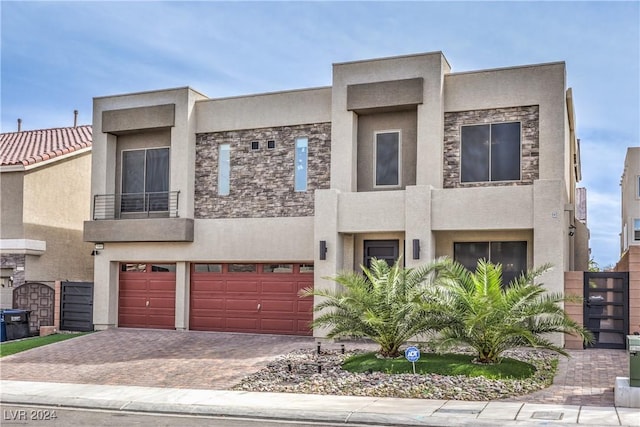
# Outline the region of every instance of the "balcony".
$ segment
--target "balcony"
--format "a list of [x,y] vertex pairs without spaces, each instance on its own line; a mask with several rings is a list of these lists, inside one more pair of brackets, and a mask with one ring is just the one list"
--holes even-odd
[[137,193],[98,195],[94,196],[92,221],[84,221],[84,240],[90,242],[193,242],[194,220],[190,218],[179,218],[178,211],[179,191],[171,192]]
[[93,220],[133,219],[148,218],[178,218],[178,213],[179,191],[174,191],[170,192],[158,192],[136,193],[117,194],[95,195],[93,206]]

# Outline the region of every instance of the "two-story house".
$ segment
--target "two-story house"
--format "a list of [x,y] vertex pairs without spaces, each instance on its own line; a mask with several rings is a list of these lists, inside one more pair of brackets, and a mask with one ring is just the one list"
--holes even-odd
[[90,217],[92,129],[90,125],[34,130],[22,130],[0,134],[0,308],[18,308],[31,310],[32,330],[36,330],[42,325],[54,325],[54,314],[55,283],[63,281],[78,281],[91,282],[93,278],[92,245],[83,241],[83,223]]
[[441,52],[333,64],[333,85],[326,87],[216,99],[186,88],[94,98],[93,193],[93,219],[85,224],[85,240],[98,244],[100,254],[95,257],[95,291],[94,320],[97,330],[114,326],[293,334],[307,334],[313,301],[297,297],[301,287],[336,287],[329,278],[340,271],[357,269],[374,257],[394,260],[400,257],[407,266],[417,266],[439,256],[450,256],[472,268],[480,257],[502,264],[507,281],[523,270],[549,262],[556,267],[543,278],[550,291],[564,291],[564,272],[588,268],[588,229],[575,218],[575,186],[581,175],[571,90],[567,87],[564,62],[455,73]]
[[616,271],[629,273],[629,333],[640,332],[640,147],[628,147],[620,183],[621,191],[621,209],[620,260],[616,266]]

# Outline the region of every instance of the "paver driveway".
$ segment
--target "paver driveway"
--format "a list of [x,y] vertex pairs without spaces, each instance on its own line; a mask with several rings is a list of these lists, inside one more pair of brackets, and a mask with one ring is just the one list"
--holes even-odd
[[305,337],[244,334],[188,331],[190,332],[132,329],[110,329],[9,356],[1,359],[0,376],[2,380],[14,380],[148,386],[186,388],[224,389],[236,383],[245,375],[258,370],[279,355],[299,348],[313,348],[316,344],[312,337]]
[[[11,380],[125,385],[205,389],[226,389],[234,385],[246,375],[258,371],[277,356],[299,349],[315,349],[317,341],[309,337],[203,332],[190,332],[131,329],[111,329],[38,348],[0,359],[0,379]],[[629,358],[625,350],[599,350],[569,351],[571,358],[561,357],[553,386],[540,391],[508,400],[525,402],[599,406],[614,406],[613,386],[616,376],[629,376]],[[376,348],[372,344],[346,343],[353,348]],[[322,343],[323,347],[339,349],[339,344]]]

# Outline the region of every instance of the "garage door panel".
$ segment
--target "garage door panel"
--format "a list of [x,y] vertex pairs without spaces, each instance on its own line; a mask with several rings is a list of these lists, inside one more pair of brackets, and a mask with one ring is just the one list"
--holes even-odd
[[255,300],[231,299],[227,299],[225,306],[226,310],[236,310],[253,312],[257,312],[258,308],[259,301],[254,299]]
[[146,292],[147,286],[147,282],[145,279],[141,278],[128,279],[123,282],[121,277],[121,283],[124,283],[124,286],[121,285],[121,291],[136,292]]
[[175,288],[176,281],[174,276],[173,280],[167,280],[163,279],[163,280],[152,279],[148,281],[149,285],[149,291],[154,292],[160,292],[164,293],[169,292],[174,292]]
[[[118,327],[132,327],[162,329],[175,329],[175,295],[176,277],[175,273],[140,270],[135,272],[120,272],[119,279],[119,306]],[[151,264],[146,264],[147,268]]]
[[225,304],[225,300],[221,298],[199,298],[197,299],[193,299],[191,303],[191,310],[220,310],[224,308]]
[[268,294],[285,294],[290,295],[297,292],[297,285],[295,281],[280,282],[266,281],[262,281],[262,291],[263,295]]
[[[229,267],[222,267],[221,271],[208,273],[204,272],[192,273],[191,296],[190,328],[196,330],[212,330],[219,331],[311,335],[308,325],[312,319],[311,309],[314,298],[299,299],[298,293],[302,288],[313,287],[313,274],[298,273],[299,268],[296,264],[287,273],[276,274],[258,265],[255,273],[244,272],[240,273],[227,272]],[[218,292],[210,292],[215,281]],[[307,300],[301,306],[299,302]]]
[[290,333],[295,333],[295,323],[293,320],[277,319],[262,319],[261,326],[263,330],[267,332]]
[[262,304],[261,311],[265,313],[274,312],[284,313],[288,315],[295,314],[296,308],[296,301],[289,301],[275,300],[271,301],[263,300]]
[[257,281],[237,280],[227,280],[226,290],[227,292],[242,293],[259,293],[259,284]]
[[196,278],[192,283],[192,287],[191,291],[196,293],[203,292],[213,292],[211,293],[220,292],[226,292],[226,282],[221,280],[204,280]]

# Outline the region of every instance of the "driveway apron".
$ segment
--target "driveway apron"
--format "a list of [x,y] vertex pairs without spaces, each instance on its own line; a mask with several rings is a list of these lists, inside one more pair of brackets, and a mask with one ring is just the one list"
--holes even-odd
[[[317,341],[308,337],[187,331],[189,332],[122,328],[103,331],[38,348],[0,359],[0,379],[5,380],[120,385],[225,390],[238,383],[242,378],[263,368],[272,360],[294,350],[317,348]],[[597,406],[613,406],[615,377],[629,375],[629,359],[626,350],[598,350],[569,351],[571,358],[560,357],[558,369],[552,386],[540,391],[508,400],[526,402]],[[374,349],[373,344],[347,343],[348,348]],[[340,349],[340,343],[323,343],[322,348]]]

